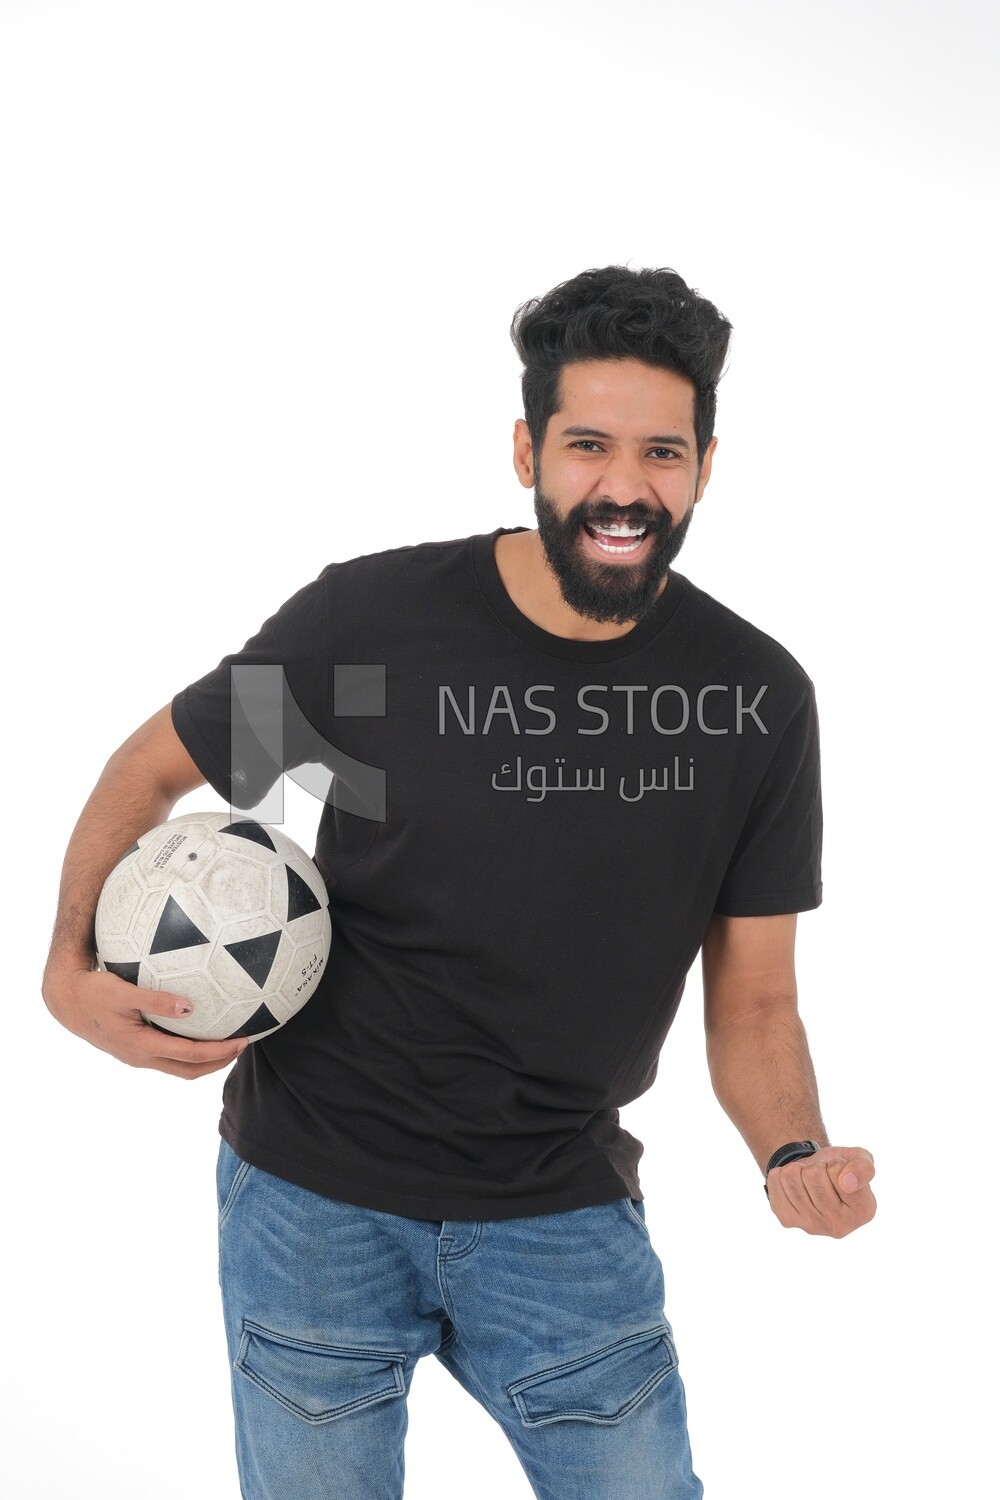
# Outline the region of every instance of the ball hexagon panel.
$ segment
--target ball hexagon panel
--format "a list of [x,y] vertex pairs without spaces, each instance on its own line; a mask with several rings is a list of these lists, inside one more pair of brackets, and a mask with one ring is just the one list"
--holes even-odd
[[228,850],[221,850],[205,871],[199,883],[200,892],[213,907],[218,918],[267,912],[271,903],[271,872],[261,862],[245,858]]

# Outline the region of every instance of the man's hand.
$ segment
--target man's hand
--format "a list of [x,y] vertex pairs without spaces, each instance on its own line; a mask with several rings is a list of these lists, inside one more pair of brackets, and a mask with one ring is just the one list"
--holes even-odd
[[192,1080],[230,1065],[249,1043],[245,1039],[220,1041],[199,1041],[164,1032],[143,1020],[136,1001],[141,995],[143,1009],[154,1016],[175,1017],[191,1004],[181,996],[163,991],[141,991],[118,976],[103,971],[81,969],[61,974],[57,982],[49,982],[42,992],[47,1006],[55,1018],[70,1031],[129,1066],[154,1069]]
[[783,1226],[800,1228],[807,1233],[841,1238],[872,1219],[876,1210],[876,1201],[869,1185],[875,1173],[874,1159],[867,1149],[828,1146],[809,1156],[773,1169],[767,1179],[769,1203]]

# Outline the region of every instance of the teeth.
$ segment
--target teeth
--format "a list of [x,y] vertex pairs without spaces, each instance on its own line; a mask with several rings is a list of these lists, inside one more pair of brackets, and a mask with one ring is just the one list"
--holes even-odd
[[628,543],[620,542],[613,544],[596,536],[592,538],[596,546],[610,554],[625,554],[636,550],[641,546],[642,538],[638,537]]
[[612,523],[608,524],[592,524],[592,530],[605,535],[614,535],[643,536],[647,528],[645,525],[637,526],[630,526],[623,523]]

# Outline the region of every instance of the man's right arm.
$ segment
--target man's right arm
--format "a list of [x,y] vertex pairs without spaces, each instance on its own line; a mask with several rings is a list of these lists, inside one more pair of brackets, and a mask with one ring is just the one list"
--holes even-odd
[[[111,756],[81,814],[69,842],[62,871],[56,921],[42,984],[43,999],[52,1015],[70,1031],[131,1066],[148,1067],[190,1079],[228,1066],[247,1045],[246,1041],[197,1041],[160,1031],[141,1019],[135,986],[114,975],[96,970],[94,919],[103,883],[122,854],[143,834],[167,820],[177,799],[206,782],[175,731],[168,704],[147,721]],[[144,992],[143,1007],[150,1015],[175,1016],[189,1003],[166,991]]]

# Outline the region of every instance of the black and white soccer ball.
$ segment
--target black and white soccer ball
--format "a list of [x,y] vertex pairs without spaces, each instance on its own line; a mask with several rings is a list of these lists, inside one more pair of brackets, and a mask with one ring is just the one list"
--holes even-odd
[[182,815],[144,834],[122,857],[106,879],[96,911],[96,939],[99,967],[148,990],[166,990],[189,998],[195,1007],[190,1017],[143,1016],[155,1026],[194,1039],[260,1038],[279,1028],[301,1009],[315,989],[329,957],[331,937],[328,892],[317,866],[296,843],[271,825],[236,819],[224,812]]

